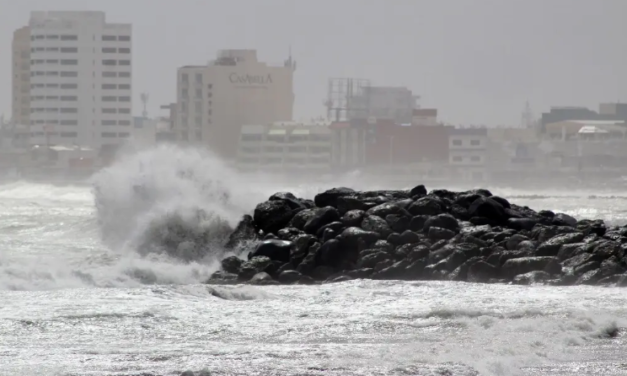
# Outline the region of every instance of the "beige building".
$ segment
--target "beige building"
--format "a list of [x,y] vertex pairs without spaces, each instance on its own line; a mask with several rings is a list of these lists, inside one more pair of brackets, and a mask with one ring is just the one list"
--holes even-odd
[[306,124],[290,122],[282,122],[269,125],[244,125],[241,132],[237,154],[237,168],[246,171],[284,172],[292,174],[309,174],[313,172],[327,173],[331,170],[333,150],[333,134],[327,123]]
[[178,69],[177,84],[177,99],[178,111],[174,129],[178,141],[199,143],[206,146],[225,159],[233,159],[237,156],[238,144],[242,126],[246,124],[268,124],[280,121],[292,121],[294,97],[293,88],[293,74],[295,65],[291,58],[282,64],[272,65],[258,61],[256,50],[226,50],[218,53],[217,59],[204,66],[186,66]]
[[30,28],[27,26],[16,30],[13,35],[12,48],[12,119],[14,123],[24,125],[30,125],[30,32]]

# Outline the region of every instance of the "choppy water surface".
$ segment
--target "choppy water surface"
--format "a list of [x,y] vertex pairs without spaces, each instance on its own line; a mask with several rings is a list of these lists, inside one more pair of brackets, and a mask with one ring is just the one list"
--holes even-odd
[[[321,286],[206,286],[200,283],[216,268],[211,258],[188,265],[160,255],[139,256],[132,248],[154,217],[173,211],[184,212],[200,204],[232,222],[273,191],[291,188],[279,183],[251,184],[220,167],[222,187],[210,186],[216,173],[196,171],[194,180],[176,174],[178,166],[192,166],[201,155],[150,153],[125,162],[100,177],[109,212],[106,217],[97,214],[90,186],[56,186],[16,183],[0,186],[0,375],[177,375],[186,370],[207,370],[219,375],[627,375],[627,289],[591,287],[530,287],[440,282],[355,281]],[[594,192],[524,192],[494,189],[495,193],[531,207],[563,211],[579,217],[601,218],[620,223],[627,223],[627,201],[621,197],[588,197]],[[132,200],[130,179],[151,180],[156,204],[138,204]],[[310,197],[320,187],[291,187],[294,192]],[[230,192],[229,203],[217,202],[216,189]],[[148,169],[156,159],[161,169]]]

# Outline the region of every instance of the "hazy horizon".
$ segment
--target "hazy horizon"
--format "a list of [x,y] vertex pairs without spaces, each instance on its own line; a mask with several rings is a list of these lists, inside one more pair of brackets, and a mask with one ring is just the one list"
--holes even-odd
[[360,0],[306,2],[285,0],[249,1],[197,1],[175,2],[160,0],[145,1],[27,0],[20,1],[0,0],[0,50],[6,51],[0,62],[0,113],[9,118],[11,114],[11,43],[14,30],[27,24],[32,10],[100,10],[106,13],[108,22],[133,24],[134,114],[141,113],[140,92],[150,93],[149,115],[158,116],[160,105],[175,101],[176,68],[190,64],[205,64],[219,49],[238,48],[257,49],[261,61],[278,63],[287,58],[290,45],[298,66],[295,76],[295,119],[327,115],[322,104],[327,95],[327,80],[331,77],[353,77],[370,79],[372,84],[384,86],[406,86],[422,97],[421,106],[438,108],[440,120],[456,124],[517,125],[526,100],[537,115],[555,105],[579,105],[597,109],[599,102],[627,101],[626,71],[627,53],[615,39],[627,31],[621,17],[627,12],[627,2],[619,0],[587,1],[583,0],[525,1],[478,0],[465,2],[411,1],[388,2]]

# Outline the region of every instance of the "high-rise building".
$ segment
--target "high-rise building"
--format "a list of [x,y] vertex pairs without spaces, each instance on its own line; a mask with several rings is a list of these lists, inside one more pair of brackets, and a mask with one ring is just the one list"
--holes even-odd
[[130,138],[132,127],[132,57],[131,24],[106,23],[104,12],[84,11],[31,12],[30,23],[30,109],[31,143],[42,144],[78,145],[98,148],[110,145],[118,145]]
[[13,34],[12,49],[12,120],[14,124],[23,125],[29,125],[30,107],[30,30],[28,26],[17,29]]
[[226,50],[218,53],[217,59],[204,66],[186,66],[178,69],[177,82],[177,102],[178,108],[174,131],[179,142],[195,142],[209,147],[213,152],[226,159],[236,158],[241,129],[244,124],[265,124],[292,120],[294,99],[293,86],[293,74],[296,64],[290,59],[279,65],[271,65],[258,61],[256,50]]

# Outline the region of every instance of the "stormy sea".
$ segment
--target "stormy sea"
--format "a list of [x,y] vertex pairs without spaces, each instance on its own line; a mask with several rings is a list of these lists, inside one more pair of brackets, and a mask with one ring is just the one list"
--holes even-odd
[[[235,226],[240,218],[276,191],[289,191],[307,199],[332,186],[348,186],[361,189],[402,188],[368,183],[357,174],[328,183],[296,184],[287,179],[258,175],[241,175],[199,151],[161,148],[122,158],[88,182],[50,185],[18,182],[0,184],[0,375],[179,375],[188,369],[196,375],[559,375],[627,375],[627,289],[590,286],[557,287],[432,281],[418,282],[358,280],[310,286],[207,285],[203,283],[218,267],[219,258],[226,256],[220,246],[225,227]],[[558,211],[580,218],[599,218],[611,223],[627,224],[627,193],[584,191],[485,187],[512,202],[533,208]],[[164,221],[177,220],[180,227],[194,230],[215,229],[215,244],[207,255],[196,259],[182,246],[164,253],[145,245],[161,235],[158,230]]]

